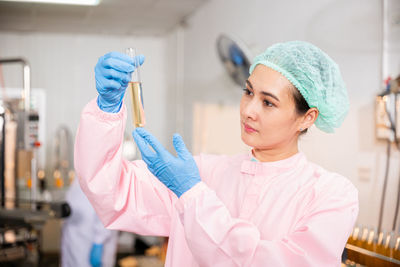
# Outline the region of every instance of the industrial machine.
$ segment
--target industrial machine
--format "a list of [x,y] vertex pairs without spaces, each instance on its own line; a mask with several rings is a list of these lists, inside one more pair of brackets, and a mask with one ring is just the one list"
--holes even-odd
[[39,198],[39,188],[40,180],[44,178],[43,172],[38,171],[37,166],[38,154],[41,144],[38,139],[39,123],[40,118],[37,110],[31,109],[30,67],[27,61],[21,58],[10,58],[8,59],[0,59],[0,65],[4,66],[10,64],[20,64],[23,69],[23,93],[18,97],[8,97],[3,89],[0,101],[0,266],[39,266],[40,258],[40,250],[41,230],[46,221],[51,218],[62,218],[69,215],[70,209],[66,202],[46,202]]

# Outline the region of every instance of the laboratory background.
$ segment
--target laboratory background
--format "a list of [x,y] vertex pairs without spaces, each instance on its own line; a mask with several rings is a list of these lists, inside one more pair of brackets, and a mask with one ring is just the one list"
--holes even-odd
[[[99,57],[110,51],[124,52],[130,46],[147,59],[140,69],[146,126],[168,150],[173,151],[172,134],[179,132],[192,153],[234,154],[250,150],[240,140],[239,104],[249,64],[256,55],[275,43],[296,40],[307,41],[319,47],[337,62],[348,90],[350,110],[341,128],[332,134],[324,133],[313,126],[300,140],[300,148],[312,162],[348,178],[358,188],[360,208],[357,220],[342,257],[343,266],[400,266],[400,220],[399,216],[400,174],[400,0],[280,0],[107,0],[11,1],[0,1],[0,182],[1,188],[0,227],[0,266],[95,266],[109,247],[109,263],[103,262],[103,266],[163,266],[167,238],[140,236],[132,233],[111,231],[102,228],[90,204],[80,190],[73,164],[73,146],[81,112],[85,105],[97,96],[93,71]],[[130,160],[140,159],[140,154],[132,138],[132,117],[129,112],[123,156]],[[103,254],[98,256],[89,235],[102,236]],[[131,104],[126,95],[125,102],[130,110]],[[80,231],[79,238],[71,236]]]

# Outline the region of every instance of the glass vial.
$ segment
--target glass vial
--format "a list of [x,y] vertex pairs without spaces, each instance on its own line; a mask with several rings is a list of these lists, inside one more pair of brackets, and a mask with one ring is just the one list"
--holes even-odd
[[132,58],[135,66],[135,70],[132,74],[132,78],[128,85],[128,90],[130,91],[130,95],[132,103],[132,112],[133,124],[137,127],[145,127],[145,117],[143,103],[142,83],[140,75],[140,65],[139,58],[136,53],[136,49],[132,48],[126,48],[126,54]]

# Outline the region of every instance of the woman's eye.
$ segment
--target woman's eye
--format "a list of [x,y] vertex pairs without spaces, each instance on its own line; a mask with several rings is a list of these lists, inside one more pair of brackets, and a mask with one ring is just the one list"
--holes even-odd
[[252,95],[253,94],[249,89],[245,88],[243,90],[245,95]]
[[274,105],[272,103],[267,100],[264,100],[264,104],[269,107],[272,107]]

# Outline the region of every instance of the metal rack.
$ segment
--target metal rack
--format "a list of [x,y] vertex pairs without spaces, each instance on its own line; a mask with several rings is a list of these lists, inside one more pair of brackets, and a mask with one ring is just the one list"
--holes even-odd
[[346,249],[358,253],[363,256],[377,259],[382,260],[382,266],[400,266],[400,260],[395,259],[369,250],[350,244],[346,244]]

